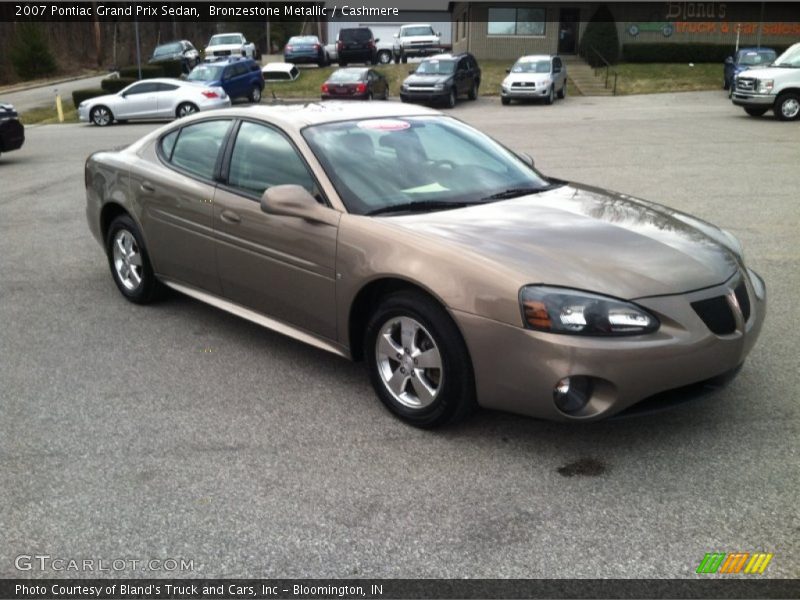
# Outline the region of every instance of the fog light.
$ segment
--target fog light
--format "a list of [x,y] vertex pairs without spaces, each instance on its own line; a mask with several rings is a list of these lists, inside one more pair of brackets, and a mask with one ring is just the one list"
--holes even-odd
[[583,376],[574,376],[562,379],[556,384],[553,394],[556,406],[563,412],[569,414],[573,414],[577,413],[583,409],[591,398],[593,387],[591,378]]

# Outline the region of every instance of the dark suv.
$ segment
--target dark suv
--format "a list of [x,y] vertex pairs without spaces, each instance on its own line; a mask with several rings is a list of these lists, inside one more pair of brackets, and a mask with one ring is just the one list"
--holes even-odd
[[195,67],[187,77],[189,81],[203,82],[210,87],[222,87],[229,96],[233,99],[245,97],[254,103],[260,102],[265,83],[260,66],[253,59],[241,57],[232,57],[225,60],[201,64]]
[[340,66],[345,66],[351,62],[361,62],[374,65],[377,63],[377,43],[380,39],[375,39],[370,28],[363,27],[357,28],[346,28],[339,31],[337,42],[337,52],[338,62]]
[[401,101],[406,102],[442,102],[450,108],[454,107],[459,96],[466,94],[470,100],[475,100],[478,95],[481,78],[481,71],[475,58],[469,52],[460,54],[441,54],[426,59],[421,62],[415,71],[410,71],[411,75],[405,79],[401,87]]

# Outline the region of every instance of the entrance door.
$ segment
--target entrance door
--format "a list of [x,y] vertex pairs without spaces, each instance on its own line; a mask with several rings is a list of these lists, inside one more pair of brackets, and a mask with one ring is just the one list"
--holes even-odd
[[578,32],[579,18],[580,16],[579,9],[573,8],[561,8],[560,13],[559,38],[558,49],[558,54],[574,54],[576,50]]

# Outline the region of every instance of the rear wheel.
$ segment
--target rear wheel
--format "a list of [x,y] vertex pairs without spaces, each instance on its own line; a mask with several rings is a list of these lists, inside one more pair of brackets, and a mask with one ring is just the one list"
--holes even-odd
[[749,115],[755,117],[761,117],[767,112],[768,108],[754,107],[745,107],[745,112]]
[[460,420],[469,415],[476,406],[471,360],[460,332],[446,311],[434,300],[418,292],[399,292],[384,299],[370,319],[366,329],[364,346],[367,366],[372,384],[379,398],[390,411],[405,421],[417,427],[429,428]]
[[780,95],[777,100],[775,105],[774,112],[778,119],[786,121],[800,119],[800,95],[794,92],[788,92]]
[[102,127],[110,125],[113,121],[113,115],[110,110],[110,109],[105,106],[100,105],[93,108],[90,114],[90,120],[94,125]]
[[176,110],[176,117],[181,118],[196,113],[199,109],[194,103],[186,102],[179,105]]
[[392,59],[392,53],[387,50],[383,50],[378,53],[378,62],[381,64],[387,64],[391,63]]
[[110,225],[106,237],[106,250],[110,268],[116,285],[125,298],[132,302],[140,304],[148,303],[157,298],[163,291],[163,286],[155,277],[143,239],[136,224],[129,215],[125,214],[114,219]]
[[558,98],[561,99],[565,99],[567,95],[567,82],[565,81],[562,88],[558,93]]

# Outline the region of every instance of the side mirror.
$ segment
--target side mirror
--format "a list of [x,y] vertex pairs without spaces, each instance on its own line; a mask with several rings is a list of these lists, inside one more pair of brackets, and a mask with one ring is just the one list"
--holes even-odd
[[413,74],[415,73],[415,69],[410,69],[409,72],[409,74]]
[[374,42],[376,45],[379,41],[380,43],[380,38],[376,38],[375,37]]
[[440,31],[438,32],[436,32],[436,36],[438,37],[442,37],[440,36],[442,35]]
[[505,69],[505,73],[508,74],[512,73],[510,68],[506,68],[508,69]]
[[725,59],[725,64],[729,64],[730,65],[734,64],[734,61],[732,56],[730,56]]
[[528,154],[524,152],[515,152],[518,158],[532,168],[534,168],[534,159]]
[[288,216],[301,218],[313,222],[325,223],[334,226],[339,220],[339,213],[322,205],[302,186],[291,184],[274,186],[266,189],[263,194],[260,201],[261,210],[266,213],[278,216]]

